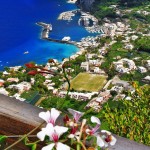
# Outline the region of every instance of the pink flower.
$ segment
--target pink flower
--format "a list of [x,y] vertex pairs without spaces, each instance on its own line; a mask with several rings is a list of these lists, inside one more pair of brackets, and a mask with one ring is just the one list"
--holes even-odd
[[92,123],[96,123],[96,126],[94,128],[90,129],[86,129],[86,133],[92,135],[93,135],[99,130],[101,123],[99,119],[97,117],[93,116],[92,115],[91,120]]
[[55,127],[54,127],[51,123],[47,124],[46,128],[42,128],[42,132],[41,130],[37,135],[38,138],[42,141],[44,141],[44,139],[46,135],[49,136],[50,140],[51,141],[55,143],[52,143],[42,148],[42,150],[52,150],[55,145],[56,149],[57,150],[70,150],[70,147],[60,142],[59,141],[60,136],[69,130],[68,129],[68,128],[61,126],[55,126]]
[[46,121],[47,123],[51,123],[51,124],[55,125],[55,122],[59,115],[60,115],[60,111],[59,111],[54,108],[52,108],[51,111],[44,112],[40,112],[39,115],[39,117]]
[[73,116],[75,123],[77,123],[81,117],[82,117],[84,113],[82,112],[77,111],[70,108],[68,110]]

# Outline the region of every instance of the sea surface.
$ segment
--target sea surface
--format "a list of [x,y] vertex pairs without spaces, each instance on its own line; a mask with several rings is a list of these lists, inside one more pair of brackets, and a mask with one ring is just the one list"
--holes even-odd
[[[74,20],[69,22],[67,21],[57,20],[60,13],[70,10],[77,9],[77,6],[74,4],[70,4],[66,3],[66,0],[0,0],[0,71],[6,66],[10,66],[23,65],[28,62],[33,61],[39,64],[46,63],[48,59],[52,58],[60,61],[64,58],[66,58],[77,52],[79,49],[73,45],[63,44],[52,42],[45,41],[40,39],[41,27],[34,24],[41,21],[47,23],[51,23],[53,27],[53,31],[51,32],[49,36],[57,39],[61,39],[65,36],[70,36],[72,40],[79,41],[83,37],[92,35],[85,30],[84,27],[78,25],[78,20],[80,16],[76,15],[73,19]],[[23,53],[29,51],[28,55]]]

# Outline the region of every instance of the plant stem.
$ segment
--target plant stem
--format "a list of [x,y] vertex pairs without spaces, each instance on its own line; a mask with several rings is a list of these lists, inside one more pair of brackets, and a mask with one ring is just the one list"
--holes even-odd
[[[20,137],[18,138],[25,136],[23,135],[10,135],[12,136],[7,136],[7,138],[17,138]],[[38,137],[35,135],[29,135],[26,137]]]
[[29,136],[29,135],[35,131],[45,123],[45,121],[43,122],[38,126],[36,127],[27,134],[23,136],[21,137],[23,138],[21,138],[11,145],[9,146],[5,149],[3,150],[8,150],[19,143],[20,142],[25,138]]
[[63,68],[63,71],[65,79],[67,80],[68,86],[66,97],[67,98],[70,91],[70,82],[66,74],[65,68]]
[[77,146],[77,150],[80,150],[81,148],[80,144],[78,142]]
[[[85,119],[82,121],[82,124],[80,129],[80,134],[78,139],[78,143],[77,146],[79,145],[80,146],[80,145],[83,147],[84,150],[87,150],[83,143],[81,142],[82,132],[83,132],[83,129],[86,123],[86,120]],[[80,150],[80,147],[79,147],[79,149],[76,150]],[[77,148],[78,148],[78,147]]]
[[79,144],[84,148],[82,149],[87,150],[84,144],[80,141]]

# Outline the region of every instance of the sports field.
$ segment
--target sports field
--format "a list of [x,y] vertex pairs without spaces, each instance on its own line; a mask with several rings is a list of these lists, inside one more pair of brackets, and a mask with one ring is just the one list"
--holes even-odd
[[107,80],[106,81],[106,76],[99,75],[95,74],[83,73],[81,73],[77,75],[71,82],[71,90],[72,88],[78,91],[82,91],[83,90],[93,92],[97,92],[102,89],[104,85],[105,85]]

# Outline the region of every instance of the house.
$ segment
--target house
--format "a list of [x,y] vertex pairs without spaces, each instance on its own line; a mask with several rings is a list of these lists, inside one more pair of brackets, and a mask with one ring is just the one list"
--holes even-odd
[[94,67],[94,71],[93,69],[94,73],[98,74],[102,74],[105,75],[105,71],[101,69],[98,67]]
[[82,62],[80,67],[88,72],[89,70],[89,62]]
[[108,53],[107,52],[107,51],[105,47],[102,47],[102,48],[98,50],[101,55],[103,56]]
[[89,64],[92,65],[101,65],[101,62],[97,59],[95,60],[89,60]]
[[150,76],[146,76],[146,77],[142,79],[143,82],[150,83]]
[[99,112],[101,110],[102,106],[101,107],[101,102],[97,101],[94,99],[90,101],[86,106],[86,108],[91,108],[95,110],[97,112]]
[[[72,92],[69,92],[69,96],[72,98],[83,101],[87,101],[87,100],[91,99],[92,96],[99,93],[95,92],[89,93],[87,93]],[[61,96],[62,98],[66,96],[67,92],[65,91],[60,91],[59,94],[60,98]]]
[[110,92],[111,91],[107,90],[103,92],[100,92],[99,96],[103,98],[103,101],[107,101],[111,96]]
[[27,82],[23,81],[25,82],[22,82],[18,84],[14,85],[16,84],[8,85],[10,86],[7,88],[13,89],[11,88],[17,89],[20,94],[24,92],[25,91],[26,91],[30,90],[31,86],[31,83]]
[[127,44],[126,46],[125,44],[125,49],[131,50],[135,47],[131,44]]
[[135,40],[139,37],[135,35],[131,36],[132,41],[133,40]]
[[19,82],[19,79],[17,78],[8,78],[7,81],[10,82]]
[[10,71],[17,71],[23,66],[17,66],[13,67],[9,67],[10,69]]
[[31,84],[34,85],[35,81],[35,79],[33,78],[31,78]]
[[26,99],[20,97],[20,94],[17,93],[14,95],[10,97],[15,97],[17,99],[21,101],[25,101]]
[[117,93],[121,93],[122,92],[124,88],[121,86],[113,86],[110,91],[116,91]]
[[95,54],[87,54],[87,58],[88,60],[91,59],[97,55]]
[[6,70],[5,72],[4,70],[3,75],[9,75],[10,73],[9,74]]
[[149,71],[150,69],[150,60],[145,61],[147,62],[146,66]]
[[[130,60],[126,58],[124,58],[122,59],[117,62],[113,62],[114,66],[115,64],[116,71],[120,72],[121,73],[129,73],[131,71],[136,69],[136,66],[133,60]],[[127,64],[126,68],[125,66],[124,68],[124,64]]]
[[147,71],[147,69],[146,68],[142,66],[138,66],[137,68],[140,73],[146,73]]
[[2,79],[0,79],[0,87],[2,87],[3,86],[5,81]]
[[113,100],[115,101],[122,100],[127,96],[124,94],[119,94],[115,96]]
[[8,96],[9,94],[9,93],[5,88],[1,87],[0,90],[0,94],[2,94]]

